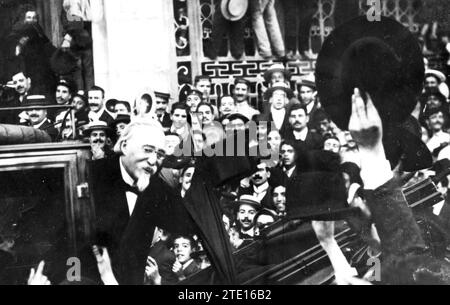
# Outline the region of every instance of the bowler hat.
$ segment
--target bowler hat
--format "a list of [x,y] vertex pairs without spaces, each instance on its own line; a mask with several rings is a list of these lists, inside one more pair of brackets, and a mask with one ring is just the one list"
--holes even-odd
[[355,88],[359,88],[362,92],[370,94],[383,122],[383,142],[386,154],[392,166],[396,165],[401,157],[404,162],[405,169],[417,170],[431,166],[431,157],[416,138],[415,134],[406,131],[402,124],[409,119],[411,113],[416,106],[417,96],[421,93],[424,77],[423,57],[417,40],[408,29],[393,19],[382,17],[380,22],[369,22],[363,15],[344,24],[333,31],[326,40],[323,45],[317,61],[316,70],[316,82],[319,96],[323,107],[340,129],[347,130],[349,121],[352,111],[352,95]]
[[289,81],[291,77],[291,72],[286,68],[285,68],[283,64],[273,64],[264,74],[264,78],[267,83],[270,83],[271,79],[273,73],[278,72],[279,72],[283,73],[286,80]]
[[118,124],[121,123],[129,124],[131,122],[131,118],[130,115],[122,114],[118,114],[120,115],[117,115],[116,119],[112,122],[110,127],[113,129],[115,129]]
[[126,106],[127,110],[131,112],[131,107],[129,102],[125,101],[120,101],[116,99],[109,99],[105,104],[106,107],[109,111],[114,112],[114,109],[117,104],[124,104]]
[[225,19],[232,21],[237,21],[243,18],[245,15],[247,11],[249,5],[248,0],[221,0],[221,12]]
[[275,91],[280,90],[284,91],[286,94],[288,99],[292,99],[290,98],[294,97],[294,93],[289,87],[286,83],[280,82],[277,83],[272,86],[273,87],[268,88],[264,94],[265,99],[268,100],[270,99]]
[[409,30],[393,19],[382,17],[380,22],[369,22],[365,16],[361,16],[342,25],[333,31],[326,39],[319,54],[316,67],[316,81],[318,92],[322,105],[339,127],[344,130],[348,129],[348,124],[351,114],[351,105],[354,88],[358,88],[362,91],[370,94],[379,113],[384,123],[401,123],[410,115],[416,104],[416,97],[421,93],[424,76],[423,57],[417,40]]

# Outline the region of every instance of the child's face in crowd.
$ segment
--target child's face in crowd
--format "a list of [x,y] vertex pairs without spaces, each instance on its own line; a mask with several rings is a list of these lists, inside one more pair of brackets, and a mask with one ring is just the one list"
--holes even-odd
[[191,259],[191,255],[193,251],[192,247],[191,242],[190,240],[186,238],[180,237],[175,240],[174,245],[174,254],[175,254],[178,261],[183,264],[184,263]]

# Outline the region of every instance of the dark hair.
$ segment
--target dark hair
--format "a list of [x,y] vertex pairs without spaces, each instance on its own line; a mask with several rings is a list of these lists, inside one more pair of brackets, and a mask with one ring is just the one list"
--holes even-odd
[[104,98],[105,96],[105,90],[102,88],[98,86],[94,85],[89,91],[89,92],[92,91],[101,91]]
[[303,110],[308,117],[308,112],[306,106],[299,104],[295,104],[293,105],[292,105],[288,111],[288,117],[291,116],[292,112],[298,110]]
[[[126,101],[117,101],[115,104],[115,105],[120,104],[126,105],[124,106],[127,108],[128,112],[131,112],[131,108],[130,104]],[[150,108],[151,110],[151,107]]]
[[146,101],[149,106],[149,111],[151,110],[153,103],[153,101],[151,95],[147,93],[146,93],[141,96],[141,99]]
[[37,11],[37,7],[30,3],[26,3],[19,6],[19,9],[15,19],[14,23],[21,22],[23,22],[25,18],[26,13],[29,12],[36,12],[36,14],[38,13]]
[[349,175],[350,179],[350,183],[357,183],[362,186],[363,186],[362,177],[361,179],[360,173],[361,171],[359,167],[355,163],[351,162],[344,162],[346,163],[342,163],[340,167],[342,173],[346,173]]
[[313,119],[315,124],[321,123],[319,122],[325,120],[331,121],[331,119],[329,115],[322,109],[317,109],[314,114]]
[[172,240],[172,245],[174,248],[175,242],[176,240],[180,238],[186,239],[190,241],[192,252],[195,252],[197,249],[197,244],[193,237],[193,236],[185,234],[176,234],[171,238]]
[[327,140],[332,139],[333,139],[339,142],[340,143],[339,137],[338,139],[335,135],[328,133],[324,136],[323,141],[324,144]]
[[194,81],[194,85],[197,85],[199,81],[200,82],[202,80],[206,80],[210,82],[212,82],[210,77],[206,75],[199,75],[195,77]]
[[210,108],[212,114],[214,114],[214,110],[213,106],[210,103],[202,102],[200,103],[199,103],[196,109],[197,113],[198,112],[200,107],[202,106],[206,106]]
[[232,99],[235,105],[236,103],[236,99],[231,95],[224,95],[220,97],[218,101],[218,107],[221,107],[222,101],[223,98],[227,98],[227,97]]
[[244,78],[240,77],[236,78],[235,77],[234,85],[236,86],[238,84],[245,84],[250,90],[250,83],[251,85],[250,81]]
[[188,116],[189,116],[189,109],[187,105],[184,103],[178,102],[172,105],[171,114],[173,115],[175,111],[175,110],[180,109],[185,111]]

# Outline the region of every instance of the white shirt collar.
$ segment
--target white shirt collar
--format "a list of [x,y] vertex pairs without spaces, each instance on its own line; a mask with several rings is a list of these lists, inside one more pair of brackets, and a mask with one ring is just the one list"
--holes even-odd
[[272,108],[271,111],[273,121],[278,130],[280,130],[282,126],[286,115],[286,111],[284,108],[279,110]]
[[[138,195],[132,192],[128,191],[126,193],[127,204],[130,216],[132,215],[137,201]],[[122,161],[120,158],[120,166],[122,178],[124,182],[130,186],[134,186],[135,183],[131,176],[128,173],[122,163]]]
[[312,111],[315,105],[315,102],[313,101],[307,105],[306,104],[306,108],[308,113],[308,116]]
[[244,234],[248,235],[249,236],[254,237],[254,227],[250,228],[249,230],[245,231],[242,229],[241,228],[241,233]]
[[293,133],[296,140],[306,141],[305,140],[306,138],[308,133],[308,129],[306,126],[302,131],[298,132],[294,130]]
[[255,185],[253,186],[254,192],[259,194],[267,191],[269,187],[269,183],[266,181],[265,183],[259,186],[255,186]]
[[89,112],[88,116],[91,122],[92,121],[98,121],[103,114],[106,110],[107,109],[103,108],[97,112],[91,111]]
[[121,175],[125,183],[129,185],[129,186],[133,186],[135,182],[133,178],[129,175],[124,166],[122,162],[122,161],[121,157],[119,160],[120,164]]
[[291,169],[287,170],[284,168],[284,171],[285,173],[289,178],[293,176],[292,175],[296,168],[296,166],[293,166]]
[[184,270],[194,261],[192,258],[190,259],[183,264],[182,269],[183,270]]
[[38,129],[46,122],[48,121],[48,119],[44,119],[42,122],[37,125],[33,125],[33,128]]

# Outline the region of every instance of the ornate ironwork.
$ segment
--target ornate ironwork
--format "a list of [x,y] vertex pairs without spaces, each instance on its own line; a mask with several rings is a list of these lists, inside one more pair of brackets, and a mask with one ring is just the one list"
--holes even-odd
[[[261,94],[265,87],[262,75],[275,60],[265,60],[258,54],[251,24],[251,18],[247,15],[245,20],[246,24],[245,30],[246,50],[241,61],[234,59],[231,55],[228,48],[226,56],[219,56],[215,61],[206,57],[204,50],[211,42],[211,37],[213,29],[213,21],[215,10],[215,0],[173,0],[175,9],[174,13],[175,19],[175,36],[177,40],[177,55],[180,92],[182,91],[181,86],[186,83],[192,83],[193,77],[193,72],[208,75],[212,78],[213,85],[211,99],[215,104],[219,95],[232,93],[234,77],[245,77],[252,82],[251,94],[253,105],[261,107],[262,99]],[[313,17],[313,24],[310,30],[310,48],[313,52],[318,53],[324,41],[334,28],[334,14],[337,0],[315,0],[317,4],[317,11]],[[382,15],[392,17],[401,22],[413,32],[419,32],[419,25],[417,21],[418,12],[414,8],[414,0],[382,0]],[[285,63],[292,73],[292,82],[295,83],[301,75],[314,72],[315,66],[315,60],[295,60]],[[360,14],[366,14],[363,8],[368,0],[359,0]],[[195,17],[182,15],[187,11],[188,5],[191,12],[197,12]],[[179,38],[180,32],[185,33],[186,41]],[[187,35],[188,30],[196,30],[195,35]],[[190,42],[188,37],[196,37],[196,42]],[[249,46],[253,47],[252,52],[248,52]]]
[[189,31],[190,21],[188,15],[187,9],[188,1],[186,0],[174,0],[174,25],[175,29],[174,29],[177,52],[177,57],[189,56],[191,53],[189,41]]

